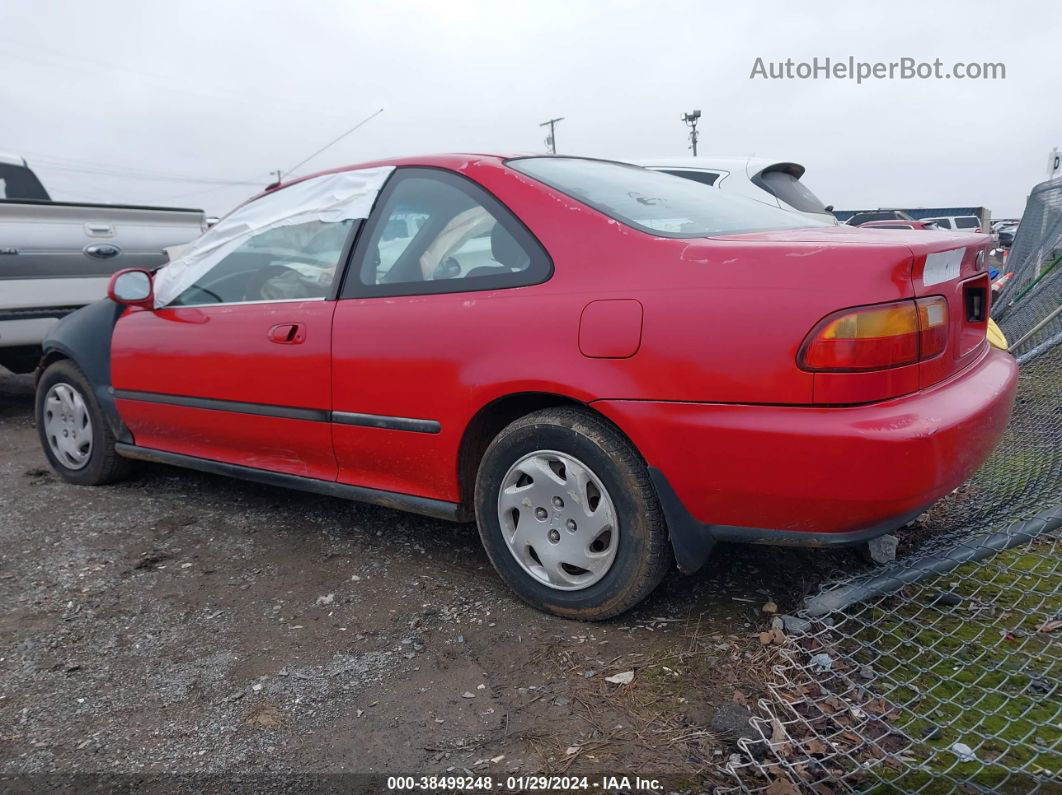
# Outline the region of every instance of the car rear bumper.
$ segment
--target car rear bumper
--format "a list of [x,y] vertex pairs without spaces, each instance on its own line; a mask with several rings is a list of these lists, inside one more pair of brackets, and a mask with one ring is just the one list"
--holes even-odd
[[668,519],[680,568],[693,571],[703,562],[716,539],[810,546],[859,543],[899,527],[970,477],[991,453],[1006,427],[1017,384],[1017,364],[1009,354],[991,348],[975,364],[945,382],[911,395],[874,404],[844,407],[766,406],[611,400],[594,402],[594,406],[627,432],[648,463]]

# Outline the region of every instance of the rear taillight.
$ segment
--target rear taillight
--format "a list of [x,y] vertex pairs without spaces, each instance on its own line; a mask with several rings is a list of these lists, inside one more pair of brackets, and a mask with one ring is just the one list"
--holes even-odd
[[916,299],[919,322],[919,360],[925,360],[938,355],[946,349],[948,335],[948,304],[945,298],[938,296]]
[[948,325],[947,301],[940,296],[879,305],[851,308],[829,315],[814,328],[801,348],[798,358],[799,365],[806,370],[852,372],[879,370],[913,364],[941,353],[947,345]]

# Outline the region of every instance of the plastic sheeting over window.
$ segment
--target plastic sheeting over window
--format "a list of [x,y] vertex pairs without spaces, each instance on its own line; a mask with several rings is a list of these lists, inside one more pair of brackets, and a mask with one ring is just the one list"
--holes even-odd
[[271,229],[317,221],[330,222],[367,218],[381,188],[394,169],[389,166],[336,173],[305,180],[262,197],[235,210],[183,251],[179,257],[157,273],[154,280],[155,307],[159,308],[168,305],[250,237]]

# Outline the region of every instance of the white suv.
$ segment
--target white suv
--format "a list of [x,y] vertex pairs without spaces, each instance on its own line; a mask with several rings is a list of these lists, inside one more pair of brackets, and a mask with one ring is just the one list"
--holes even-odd
[[838,224],[831,211],[801,180],[806,170],[804,166],[793,162],[754,157],[725,157],[708,155],[702,157],[658,158],[630,161],[638,165],[696,181],[821,221]]
[[931,221],[937,224],[941,229],[950,230],[954,230],[979,233],[983,231],[981,221],[977,216],[971,215],[964,215],[962,216],[952,216],[938,217],[919,219],[926,221]]

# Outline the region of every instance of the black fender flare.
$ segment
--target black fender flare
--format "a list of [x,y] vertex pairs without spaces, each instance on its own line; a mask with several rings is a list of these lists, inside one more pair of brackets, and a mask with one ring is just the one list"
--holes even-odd
[[111,344],[114,327],[125,308],[107,298],[81,308],[63,318],[53,327],[42,343],[43,355],[35,375],[38,381],[45,368],[54,361],[63,358],[72,360],[89,381],[98,404],[107,420],[116,439],[121,442],[133,443],[132,435],[122,421],[117,409],[111,381]]

